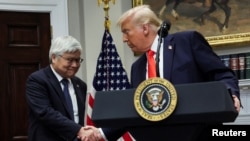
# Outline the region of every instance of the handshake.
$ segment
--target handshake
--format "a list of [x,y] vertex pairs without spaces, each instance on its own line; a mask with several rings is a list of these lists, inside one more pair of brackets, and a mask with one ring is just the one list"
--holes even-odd
[[82,141],[99,141],[103,139],[102,135],[99,129],[93,126],[84,126],[86,127],[82,127],[78,133],[77,136],[78,139]]

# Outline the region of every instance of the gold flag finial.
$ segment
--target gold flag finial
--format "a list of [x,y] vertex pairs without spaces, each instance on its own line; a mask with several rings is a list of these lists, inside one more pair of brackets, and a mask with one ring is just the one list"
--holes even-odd
[[[106,29],[108,29],[109,32],[111,21],[110,23],[108,11],[109,9],[109,3],[111,0],[98,0],[98,6],[100,6],[103,2],[104,4],[104,8],[103,8],[105,12],[105,20],[104,25]],[[115,0],[112,0],[113,5],[114,3],[115,5]]]
[[133,0],[132,6],[135,7],[143,4],[143,0]]

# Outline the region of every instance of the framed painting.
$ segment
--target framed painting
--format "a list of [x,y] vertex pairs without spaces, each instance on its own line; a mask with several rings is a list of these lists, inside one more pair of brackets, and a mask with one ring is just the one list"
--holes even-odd
[[186,30],[194,30],[198,31],[204,35],[208,41],[213,47],[227,46],[237,46],[250,45],[250,17],[249,19],[250,12],[249,8],[250,4],[250,0],[132,0],[133,7],[144,4],[150,5],[151,9],[155,12],[160,19],[165,20],[169,20],[171,23],[170,33]]

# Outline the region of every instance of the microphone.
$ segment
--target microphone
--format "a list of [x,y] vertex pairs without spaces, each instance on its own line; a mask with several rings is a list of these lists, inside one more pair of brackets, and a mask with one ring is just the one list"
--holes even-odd
[[166,20],[164,21],[163,21],[159,30],[158,31],[159,39],[166,37],[168,34],[169,28],[170,30],[171,25],[170,21]]
[[156,61],[156,73],[157,77],[160,77],[159,67],[159,63],[160,49],[162,41],[162,39],[168,35],[168,32],[171,26],[171,25],[170,21],[166,20],[164,21],[163,21],[159,30],[158,29],[158,34],[159,36],[157,49],[155,61]]

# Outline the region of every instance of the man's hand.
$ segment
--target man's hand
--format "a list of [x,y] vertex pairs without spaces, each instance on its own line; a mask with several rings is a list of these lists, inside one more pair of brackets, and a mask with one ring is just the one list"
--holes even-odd
[[77,138],[81,140],[82,141],[98,141],[102,139],[102,136],[98,128],[97,128],[93,126],[84,126],[86,127],[82,127],[80,130],[77,135]]
[[103,138],[101,134],[99,129],[93,126],[85,126],[84,129],[87,130],[93,130],[95,138],[99,139],[97,140],[102,140]]
[[240,108],[241,106],[240,101],[237,96],[233,95],[232,96],[232,97],[234,101],[234,105],[236,109],[238,112],[239,113],[240,112]]

